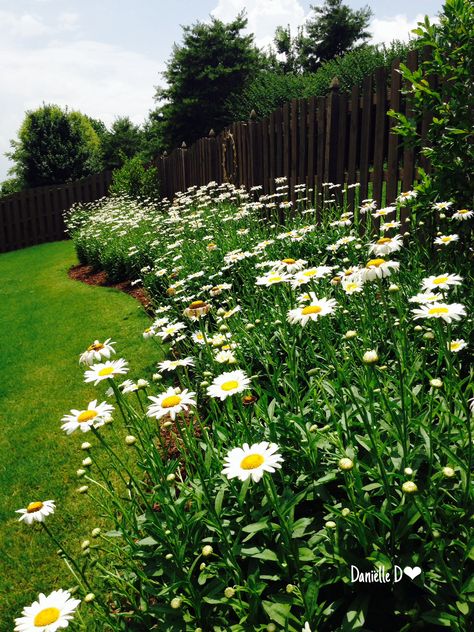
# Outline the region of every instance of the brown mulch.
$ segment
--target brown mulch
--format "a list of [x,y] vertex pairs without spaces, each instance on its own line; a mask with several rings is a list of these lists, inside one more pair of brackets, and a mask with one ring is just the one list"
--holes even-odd
[[147,312],[152,312],[151,300],[145,289],[132,286],[129,280],[116,283],[109,282],[105,271],[95,271],[93,266],[81,264],[69,268],[68,275],[71,279],[91,285],[97,286],[110,287],[125,292],[140,302],[144,307]]

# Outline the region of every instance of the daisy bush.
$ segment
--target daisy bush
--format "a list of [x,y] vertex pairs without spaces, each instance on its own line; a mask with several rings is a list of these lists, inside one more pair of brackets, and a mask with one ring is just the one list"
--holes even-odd
[[[92,495],[110,530],[97,530],[84,543],[85,560],[71,567],[103,630],[238,631],[412,630],[420,628],[466,630],[474,597],[472,577],[472,389],[469,343],[472,331],[471,244],[451,238],[427,244],[417,239],[416,223],[401,224],[400,209],[416,198],[416,191],[404,192],[395,205],[378,210],[373,200],[362,201],[355,215],[334,202],[329,183],[322,222],[311,205],[311,192],[300,186],[293,204],[288,199],[286,182],[279,179],[276,194],[265,196],[214,183],[190,190],[156,207],[117,197],[74,211],[67,221],[82,260],[144,286],[153,300],[155,317],[137,344],[158,344],[168,349],[168,359],[159,363],[153,376],[137,376],[111,341],[84,341],[84,379],[95,384],[98,396],[94,402],[72,402],[62,421],[62,429],[83,444],[80,491]],[[414,578],[368,584],[351,581],[351,570],[391,573],[395,567],[421,570]],[[35,510],[42,529],[47,527],[51,506],[32,499],[19,520],[33,524]],[[448,205],[438,236],[455,236],[461,209]],[[110,437],[118,434],[129,448],[124,457],[111,447]]]

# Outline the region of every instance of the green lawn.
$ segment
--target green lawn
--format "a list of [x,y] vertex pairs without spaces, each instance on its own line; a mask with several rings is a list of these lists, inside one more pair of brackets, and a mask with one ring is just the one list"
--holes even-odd
[[13,630],[12,619],[42,591],[47,593],[60,587],[66,588],[74,584],[63,562],[56,556],[54,546],[42,533],[19,522],[15,511],[32,501],[54,499],[58,508],[48,524],[76,553],[81,542],[98,522],[87,496],[79,495],[75,491],[80,484],[75,473],[85,455],[80,449],[81,442],[90,437],[81,433],[68,436],[60,430],[60,418],[72,408],[80,408],[99,395],[94,387],[83,382],[83,373],[78,364],[78,355],[94,340],[110,337],[117,342],[117,357],[125,357],[131,364],[131,378],[149,377],[158,356],[156,347],[144,341],[141,334],[149,321],[139,302],[114,289],[87,286],[68,278],[67,269],[77,262],[72,242],[58,242],[0,255],[0,351],[0,416],[3,431],[0,435],[0,543],[0,631],[5,632]]

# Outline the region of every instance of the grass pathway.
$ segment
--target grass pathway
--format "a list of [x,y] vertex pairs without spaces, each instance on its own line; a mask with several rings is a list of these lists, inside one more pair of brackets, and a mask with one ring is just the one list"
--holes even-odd
[[32,501],[51,499],[57,501],[57,511],[50,521],[53,530],[76,552],[80,550],[80,543],[97,523],[89,498],[75,492],[79,484],[75,473],[85,455],[79,448],[86,435],[76,433],[68,437],[60,430],[60,418],[72,408],[80,408],[98,396],[93,386],[84,384],[77,357],[91,341],[110,337],[117,342],[117,357],[124,357],[130,362],[132,378],[148,377],[158,359],[157,348],[143,341],[141,334],[149,321],[140,304],[130,297],[113,289],[88,286],[68,278],[67,269],[77,262],[72,242],[58,242],[0,255],[0,418],[2,430],[0,434],[0,632],[13,630],[12,619],[42,591],[47,593],[60,587],[67,588],[74,583],[63,563],[55,554],[54,546],[43,535],[17,521],[15,511]]

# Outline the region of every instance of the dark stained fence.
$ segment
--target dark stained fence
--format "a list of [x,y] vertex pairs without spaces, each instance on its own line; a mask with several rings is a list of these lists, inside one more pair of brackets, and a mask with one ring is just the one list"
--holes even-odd
[[[157,160],[161,181],[161,193],[169,198],[193,185],[204,185],[211,181],[232,183],[248,188],[260,184],[264,194],[274,193],[275,187],[274,178],[287,177],[290,199],[295,200],[294,187],[300,183],[314,189],[315,201],[320,212],[325,181],[343,185],[361,183],[358,195],[352,187],[347,194],[349,207],[353,209],[356,201],[371,197],[380,205],[392,204],[401,190],[409,190],[416,181],[418,158],[414,150],[404,143],[402,138],[391,132],[395,121],[387,115],[388,109],[410,114],[410,100],[405,96],[399,69],[400,59],[395,59],[389,72],[382,67],[364,79],[362,87],[354,87],[349,95],[340,93],[337,79],[333,80],[328,96],[292,100],[257,122],[254,112],[249,121],[233,123],[217,136],[211,131],[209,137],[200,139],[190,147],[182,146]],[[411,51],[405,63],[411,69],[416,69],[418,62],[418,51]],[[429,117],[428,112],[423,123],[423,132],[426,136]],[[429,169],[420,156],[420,165]],[[423,58],[427,58],[430,50],[424,50]],[[402,218],[406,217],[407,209],[402,209]]]
[[66,235],[63,214],[67,210],[76,202],[92,202],[106,195],[111,181],[111,171],[105,171],[80,180],[60,185],[53,185],[33,188],[25,190],[19,193],[0,198],[0,252],[6,252],[42,243],[65,239]]

